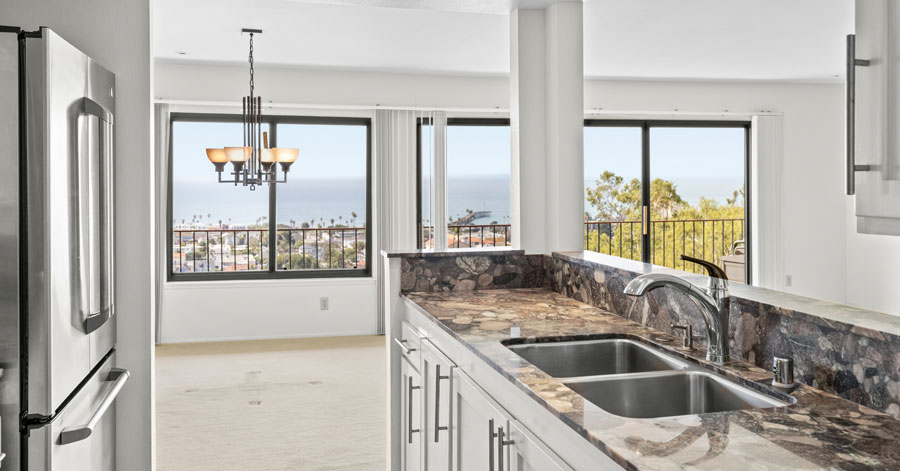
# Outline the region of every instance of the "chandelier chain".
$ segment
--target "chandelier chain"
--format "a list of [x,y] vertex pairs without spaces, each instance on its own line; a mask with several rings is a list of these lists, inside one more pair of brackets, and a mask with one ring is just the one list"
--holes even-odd
[[253,45],[253,33],[250,33],[249,48],[249,56],[248,60],[250,67],[250,96],[253,97],[254,85],[254,68]]

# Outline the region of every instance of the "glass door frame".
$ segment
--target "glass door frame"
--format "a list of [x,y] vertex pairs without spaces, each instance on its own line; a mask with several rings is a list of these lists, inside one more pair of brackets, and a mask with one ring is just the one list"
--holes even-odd
[[642,200],[641,235],[641,261],[649,264],[652,260],[652,237],[651,230],[652,224],[650,208],[651,169],[650,132],[654,128],[744,128],[744,229],[745,251],[745,284],[751,284],[752,263],[751,248],[751,182],[751,121],[745,120],[647,119],[613,119],[591,118],[584,120],[584,127],[606,127],[641,128],[641,196]]
[[[423,204],[422,193],[424,189],[422,184],[423,168],[423,150],[422,127],[432,125],[431,119],[427,117],[420,117],[416,119],[416,128],[415,133],[416,139],[416,245],[417,249],[424,249],[424,239]],[[483,118],[461,117],[447,117],[447,127],[454,126],[510,126],[511,122],[509,118],[484,117]],[[441,224],[448,224],[445,220]],[[432,235],[434,232],[434,228],[432,228]],[[436,220],[432,223],[437,224]]]

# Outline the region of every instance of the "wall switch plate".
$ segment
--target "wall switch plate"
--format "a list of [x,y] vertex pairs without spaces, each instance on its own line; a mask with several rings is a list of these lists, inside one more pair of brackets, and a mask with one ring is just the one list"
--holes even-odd
[[327,297],[320,297],[320,310],[324,311],[329,309],[329,298]]
[[785,275],[785,287],[791,287],[792,285],[792,275]]

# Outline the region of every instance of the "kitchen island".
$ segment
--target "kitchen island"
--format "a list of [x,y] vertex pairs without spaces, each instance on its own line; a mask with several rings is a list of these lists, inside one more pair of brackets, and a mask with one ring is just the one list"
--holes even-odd
[[744,385],[763,391],[770,390],[771,373],[741,361],[732,361],[720,366],[706,362],[702,348],[689,353],[673,348],[679,343],[671,336],[545,289],[520,289],[461,292],[408,293],[405,299],[409,308],[439,331],[447,334],[508,380],[510,387],[522,392],[625,469],[647,470],[706,469],[900,469],[900,421],[885,414],[806,386],[800,386],[788,395],[794,403],[785,407],[753,409],[653,419],[632,419],[615,415],[600,408],[515,354],[507,345],[528,342],[617,337],[630,338],[665,351]]

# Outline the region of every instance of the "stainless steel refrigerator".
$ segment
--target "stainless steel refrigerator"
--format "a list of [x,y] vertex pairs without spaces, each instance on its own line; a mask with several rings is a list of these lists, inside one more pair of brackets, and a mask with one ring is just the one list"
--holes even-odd
[[115,465],[115,400],[130,376],[127,370],[116,368],[115,350],[116,338],[113,175],[114,165],[115,76],[48,28],[28,33],[16,27],[0,27],[0,240],[0,404],[0,451],[6,455],[0,465],[2,471],[113,470]]

